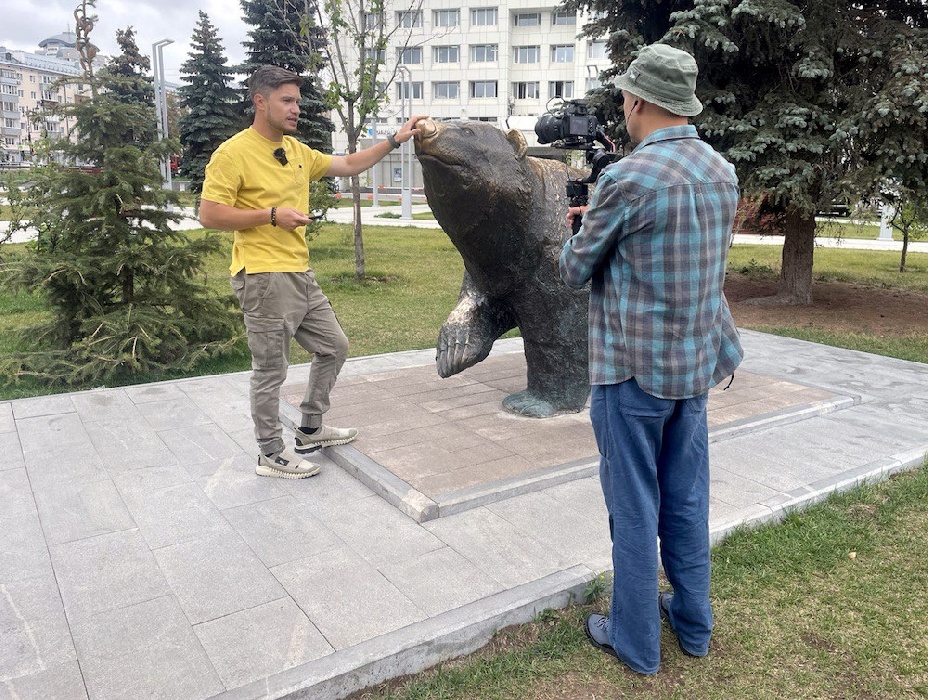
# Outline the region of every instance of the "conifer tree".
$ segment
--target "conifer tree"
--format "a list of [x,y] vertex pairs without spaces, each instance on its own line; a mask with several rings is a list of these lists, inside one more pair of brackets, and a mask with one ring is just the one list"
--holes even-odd
[[240,113],[240,95],[229,85],[232,81],[232,70],[228,67],[222,43],[207,14],[201,10],[191,41],[191,49],[188,59],[181,65],[182,80],[187,83],[178,90],[181,107],[185,110],[179,121],[180,139],[183,149],[183,157],[180,167],[180,174],[191,181],[190,190],[196,193],[201,192],[205,168],[214,150],[224,141],[245,125],[244,120]]
[[[248,32],[250,39],[244,42],[247,53],[245,62],[237,71],[249,77],[258,66],[266,64],[275,65],[295,72],[303,77],[301,109],[297,137],[311,147],[324,152],[331,152],[332,123],[325,115],[328,110],[315,73],[306,73],[310,66],[318,65],[318,54],[325,41],[324,31],[320,28],[307,26],[307,17],[314,12],[314,3],[308,0],[241,0],[245,22],[255,28]],[[251,114],[252,107],[245,88],[244,93],[247,114]]]
[[763,198],[766,207],[783,219],[785,240],[777,302],[800,305],[811,301],[816,212],[839,198],[855,202],[896,186],[917,190],[928,187],[928,4],[920,0],[872,0],[855,4],[833,0],[622,0],[578,0],[577,7],[593,11],[597,18],[584,30],[587,34],[606,37],[615,72],[623,70],[640,46],[661,40],[692,52],[701,66],[697,92],[707,109],[694,120],[703,135],[736,166],[744,193]]
[[[26,334],[34,343],[33,351],[15,358],[2,369],[6,379],[34,375],[48,382],[83,385],[126,380],[143,373],[189,368],[203,355],[229,350],[237,333],[236,318],[228,302],[207,290],[201,269],[204,257],[224,247],[217,235],[192,239],[170,227],[179,217],[167,209],[177,196],[162,189],[158,161],[178,147],[172,140],[150,141],[138,137],[153,120],[152,106],[124,98],[139,85],[135,76],[111,70],[74,79],[90,85],[92,98],[61,106],[60,111],[76,120],[74,139],[43,143],[44,150],[63,156],[61,164],[49,159],[33,171],[35,185],[27,192],[29,218],[13,224],[36,229],[39,238],[24,256],[5,262],[3,281],[46,296],[52,320]],[[86,12],[88,0],[78,7]]]
[[125,29],[117,29],[116,36],[121,53],[109,59],[100,73],[100,79],[113,94],[113,98],[125,104],[143,106],[151,111],[149,120],[135,126],[133,133],[136,140],[141,146],[152,142],[157,138],[157,120],[154,105],[154,94],[153,79],[147,75],[151,68],[150,59],[139,51],[136,41],[134,27],[130,26]]

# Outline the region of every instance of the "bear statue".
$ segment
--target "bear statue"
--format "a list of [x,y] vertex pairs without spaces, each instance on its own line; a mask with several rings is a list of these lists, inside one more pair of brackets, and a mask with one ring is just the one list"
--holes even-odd
[[449,377],[487,358],[495,340],[517,326],[522,334],[527,367],[527,389],[508,396],[502,404],[509,412],[539,418],[583,410],[589,395],[587,329],[589,289],[572,290],[560,281],[557,258],[571,232],[567,225],[567,180],[581,178],[586,174],[556,161],[526,156],[527,143],[519,130],[503,131],[485,122],[438,122],[428,119],[418,121],[415,151],[422,168],[426,198],[436,218],[463,258],[465,270],[459,301],[440,330],[437,346],[437,367],[440,377]]

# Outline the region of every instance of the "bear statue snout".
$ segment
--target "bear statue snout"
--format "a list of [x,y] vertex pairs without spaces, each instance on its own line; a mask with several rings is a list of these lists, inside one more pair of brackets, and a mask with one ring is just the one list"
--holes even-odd
[[435,136],[438,132],[438,125],[430,118],[419,119],[415,126],[421,131],[415,136],[416,141],[422,141],[427,140]]

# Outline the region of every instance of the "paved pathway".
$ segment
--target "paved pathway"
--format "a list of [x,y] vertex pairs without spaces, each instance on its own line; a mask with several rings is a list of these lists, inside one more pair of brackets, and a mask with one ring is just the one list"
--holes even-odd
[[[361,478],[325,457],[323,474],[305,481],[256,478],[245,373],[0,402],[0,698],[266,698],[289,697],[336,698],[387,677],[414,671],[482,645],[497,628],[528,619],[545,607],[563,605],[597,573],[610,567],[605,511],[595,473],[527,490],[429,520],[411,518]],[[738,524],[762,522],[842,488],[920,464],[928,450],[928,366],[746,331],[744,376],[768,377],[785,392],[808,388],[815,394],[805,407],[770,411],[770,402],[744,414],[736,430],[713,429],[711,528],[714,539]],[[425,350],[348,360],[343,386],[432,364],[435,351]],[[521,352],[519,339],[500,341],[487,363]],[[290,381],[302,381],[308,366],[293,366]],[[531,444],[545,441],[545,432],[533,430]],[[369,410],[385,410],[372,396]]]

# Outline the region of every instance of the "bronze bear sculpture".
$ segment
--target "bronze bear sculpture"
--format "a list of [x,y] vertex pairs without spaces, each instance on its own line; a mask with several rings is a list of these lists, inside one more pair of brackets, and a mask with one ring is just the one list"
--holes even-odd
[[557,257],[571,232],[566,224],[567,203],[566,180],[586,174],[554,161],[526,156],[526,141],[518,129],[505,132],[485,122],[436,122],[429,119],[418,121],[415,150],[423,172],[425,192],[432,212],[463,258],[465,270],[459,301],[440,330],[436,357],[438,373],[444,379],[486,359],[496,339],[517,326],[522,334],[527,367],[527,388],[505,398],[503,407],[514,413],[536,418],[583,410],[589,395],[587,329],[589,290],[572,290],[560,281]]

